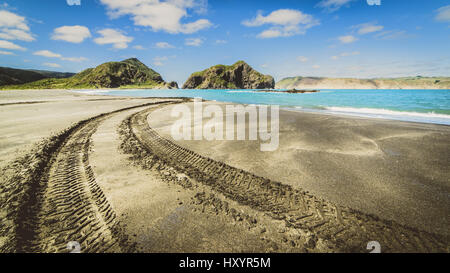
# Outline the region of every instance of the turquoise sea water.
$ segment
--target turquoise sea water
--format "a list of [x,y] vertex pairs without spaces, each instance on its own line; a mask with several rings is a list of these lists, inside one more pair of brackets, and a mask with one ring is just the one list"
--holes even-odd
[[76,91],[93,94],[103,94],[117,96],[148,97],[183,97],[202,98],[208,100],[249,104],[261,104],[276,105],[295,110],[319,112],[334,114],[401,120],[450,125],[450,90],[322,90],[318,93],[290,94],[277,93],[273,92],[266,93],[249,90],[193,90],[179,89],[177,90],[88,90]]

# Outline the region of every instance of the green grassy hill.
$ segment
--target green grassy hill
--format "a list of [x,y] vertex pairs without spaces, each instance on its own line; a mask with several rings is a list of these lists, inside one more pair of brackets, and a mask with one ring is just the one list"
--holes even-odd
[[17,69],[5,67],[0,67],[0,86],[7,85],[23,84],[25,83],[32,82],[43,79],[48,78],[67,78],[76,74],[74,73],[64,73],[51,71],[39,70],[31,70]]
[[171,83],[166,83],[159,73],[149,68],[137,59],[133,58],[118,62],[110,62],[102,64],[94,68],[87,69],[69,78],[60,79],[56,78],[43,79],[28,83],[17,85],[9,85],[0,87],[5,90],[8,89],[85,89],[108,88],[160,88],[164,87],[169,88],[177,88],[177,84],[173,82]]

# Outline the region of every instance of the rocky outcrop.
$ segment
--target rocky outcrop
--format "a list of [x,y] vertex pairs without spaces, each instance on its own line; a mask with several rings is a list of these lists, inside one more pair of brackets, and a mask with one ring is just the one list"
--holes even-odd
[[133,58],[118,62],[110,62],[100,65],[95,68],[86,70],[74,76],[73,79],[81,82],[101,88],[115,88],[123,86],[132,85],[155,86],[166,84],[160,74],[148,67],[137,59],[136,58]]
[[220,65],[214,66],[200,72],[193,73],[185,83],[182,88],[185,89],[269,89],[274,88],[275,82],[272,76],[259,73],[246,63],[243,61],[239,61],[230,66]]
[[166,84],[166,85],[168,89],[178,89],[179,87],[177,82],[173,81],[170,82]]

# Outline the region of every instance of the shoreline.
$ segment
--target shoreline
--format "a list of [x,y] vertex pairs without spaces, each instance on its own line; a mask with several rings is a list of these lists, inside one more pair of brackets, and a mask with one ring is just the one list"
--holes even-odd
[[[273,152],[260,152],[259,147],[262,142],[230,141],[192,141],[176,140],[179,145],[209,157],[252,172],[260,176],[276,180],[311,191],[315,195],[337,203],[405,223],[418,225],[423,229],[428,229],[426,220],[414,219],[407,216],[424,210],[416,207],[423,206],[432,200],[439,199],[448,203],[448,185],[444,182],[450,171],[446,165],[450,144],[450,127],[444,125],[331,115],[298,111],[280,111],[280,148]],[[169,116],[170,108],[155,113],[153,122],[149,121],[151,127],[155,128],[164,138],[172,139],[168,125],[175,120]],[[437,172],[442,172],[438,189],[435,181]],[[423,192],[435,191],[430,198]],[[435,219],[427,224],[435,224],[439,221]],[[224,103],[210,102],[215,105],[224,105]],[[429,140],[436,137],[440,139],[434,142]],[[391,210],[394,206],[402,212]],[[411,199],[411,195],[421,199]],[[380,204],[390,205],[385,207]]]
[[[365,118],[377,120],[396,121],[424,124],[432,124],[444,126],[450,126],[450,115],[444,114],[437,114],[433,112],[424,112],[402,111],[379,108],[364,108],[342,107],[323,107],[326,108],[340,108],[353,110],[350,112],[343,110],[339,111],[326,109],[322,109],[306,108],[298,106],[290,106],[280,105],[280,110],[327,115],[343,117]],[[86,90],[82,89],[78,90],[70,89],[48,89],[10,90],[2,90],[5,92],[30,92],[43,91],[47,92],[60,91],[93,96],[98,96],[116,98],[139,99],[164,98],[195,98],[193,97],[171,96],[167,97],[161,96],[157,96],[153,97],[121,95],[107,94],[103,94],[108,92],[135,91],[138,89],[121,89],[113,88],[111,89],[102,89]],[[239,104],[248,105],[253,103],[243,103],[232,101],[209,99],[202,99],[205,101],[214,101],[224,103]],[[188,90],[193,91],[190,89],[175,89],[159,90],[155,89],[155,91],[167,91]],[[230,89],[229,91],[235,91],[252,92],[253,90]],[[440,121],[432,120],[427,120],[427,118],[436,118],[449,119]],[[259,93],[272,93],[269,91],[262,91]],[[360,112],[362,110],[368,110],[374,112]],[[388,114],[380,114],[379,112],[391,112]],[[10,103],[2,103],[0,100],[0,106],[4,104],[7,105]],[[319,90],[319,92],[328,91],[328,90]],[[412,118],[406,118],[403,116],[409,116]],[[25,101],[22,102],[18,101],[17,103],[25,103]],[[442,89],[433,89],[437,91]],[[392,91],[396,89],[388,89]],[[260,91],[253,91],[258,93]]]
[[[323,204],[326,218],[334,222],[334,205],[341,206],[347,214],[357,210],[369,222],[379,218],[397,223],[392,226],[397,232],[404,229],[415,234],[421,230],[442,236],[450,236],[448,232],[448,179],[450,172],[448,159],[450,134],[449,126],[363,118],[344,117],[296,111],[280,111],[280,146],[277,151],[265,153],[259,150],[260,141],[172,141],[169,126],[174,123],[170,113],[171,104],[155,106],[154,110],[148,108],[149,103],[176,102],[189,106],[191,102],[173,98],[139,98],[81,94],[76,92],[26,91],[18,92],[0,93],[0,102],[15,101],[20,103],[0,106],[1,127],[0,160],[6,171],[1,176],[2,183],[21,183],[26,181],[14,181],[17,165],[8,165],[24,155],[26,160],[39,160],[40,156],[30,155],[42,140],[56,134],[62,136],[58,145],[65,145],[63,138],[67,137],[68,145],[59,154],[59,149],[51,149],[55,159],[66,161],[68,155],[79,155],[82,164],[90,164],[93,171],[88,177],[93,177],[109,201],[111,209],[117,213],[117,220],[124,224],[124,231],[143,248],[139,251],[160,251],[167,249],[177,252],[215,251],[232,252],[252,251],[256,252],[276,246],[272,251],[327,252],[324,243],[305,244],[305,239],[312,235],[290,225],[288,214],[284,220],[275,214],[266,212],[265,203],[279,202],[290,212],[294,195],[300,193]],[[226,163],[228,172],[243,171],[261,178],[271,179],[274,187],[288,187],[289,194],[279,199],[270,199],[276,192],[264,187],[248,195],[243,194],[249,189],[234,184],[232,197],[221,191],[228,187],[210,188],[207,177],[199,177],[194,167],[196,160],[188,162],[183,171],[172,161],[180,158],[174,154],[161,154],[165,159],[158,163],[148,153],[138,150],[147,145],[154,145],[146,125],[170,142],[173,147],[155,146],[148,151],[181,151],[191,156],[199,155],[214,161],[218,168]],[[262,198],[257,208],[239,201],[241,192],[244,198]],[[185,238],[184,234],[215,243],[198,246]],[[162,247],[154,243],[152,235],[161,242],[172,242]],[[232,245],[222,244],[227,237],[236,237]],[[73,132],[66,135],[60,133],[77,123]],[[81,145],[79,151],[70,152],[71,144]],[[264,241],[248,247],[260,237],[265,237]],[[223,106],[222,102],[205,101],[205,103]],[[205,175],[220,175],[211,169]],[[39,166],[25,160],[25,166]],[[53,166],[57,161],[44,159]],[[61,200],[65,196],[47,197]],[[221,230],[220,237],[215,236],[216,230]],[[136,120],[130,115],[139,112]],[[352,250],[365,251],[365,247]],[[0,197],[10,196],[4,192]],[[42,103],[22,103],[38,101]],[[285,235],[290,239],[285,243]]]
[[[290,107],[285,107],[287,108],[282,108],[282,110],[295,112],[312,113],[312,114],[327,115],[339,117],[350,118],[371,119],[375,120],[394,121],[409,123],[422,124],[426,125],[427,124],[437,125],[442,126],[450,126],[450,120],[446,123],[442,123],[431,121],[421,121],[406,119],[387,117],[368,116],[361,114],[357,114],[341,112],[334,112],[325,110],[305,109],[306,108],[300,109],[294,109]],[[398,111],[398,113],[418,113],[416,112],[402,112]],[[450,119],[450,115],[449,116]]]
[[[444,114],[437,114],[433,112],[422,112],[406,111],[392,110],[381,108],[365,108],[343,107],[323,107],[326,108],[342,108],[343,110],[316,109],[300,107],[302,109],[296,108],[299,106],[290,106],[280,105],[280,109],[292,111],[298,111],[310,113],[315,113],[329,115],[336,115],[340,116],[353,117],[377,119],[399,121],[418,123],[443,125],[446,126],[450,126],[450,115]],[[284,92],[261,90],[262,91],[231,89],[226,91],[265,93],[287,93]],[[246,104],[247,105],[253,103],[243,103],[234,101],[214,100],[208,100],[226,103]],[[87,90],[86,92],[82,91],[72,91],[86,94],[95,94],[97,90]],[[125,91],[117,89],[110,90],[106,90],[100,91],[100,94],[104,92]],[[312,92],[306,92],[306,94],[311,93],[318,93],[329,90],[321,90],[318,92],[315,90]],[[123,97],[122,95],[106,94],[116,97]],[[138,96],[129,96],[136,98],[143,98]],[[130,89],[131,92],[136,90]],[[177,91],[176,90],[167,90],[170,91]],[[191,91],[193,90],[189,89],[187,90]],[[159,89],[154,91],[160,91]],[[349,109],[352,112],[348,112]]]

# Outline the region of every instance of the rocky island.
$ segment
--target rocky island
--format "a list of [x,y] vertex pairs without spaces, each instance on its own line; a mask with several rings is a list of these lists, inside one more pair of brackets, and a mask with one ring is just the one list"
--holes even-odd
[[216,65],[202,71],[193,73],[184,84],[182,88],[185,89],[273,89],[275,85],[275,82],[273,77],[269,75],[264,75],[253,69],[253,68],[243,61],[239,61],[234,64],[229,66],[223,65]]

